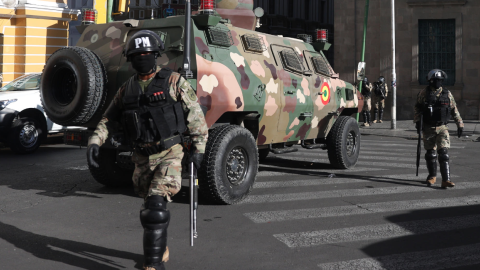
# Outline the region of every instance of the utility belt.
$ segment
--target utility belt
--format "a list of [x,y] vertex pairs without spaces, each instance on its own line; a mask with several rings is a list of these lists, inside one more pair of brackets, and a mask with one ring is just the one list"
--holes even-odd
[[428,122],[423,125],[431,127],[433,128],[434,127],[443,126],[441,125],[446,125],[449,123],[447,122],[437,121],[439,122]]
[[135,144],[135,145],[134,149],[139,153],[145,156],[148,156],[156,154],[169,149],[174,146],[178,144],[183,144],[183,136],[181,135],[177,135],[172,137],[171,137],[161,141],[160,144],[158,144],[150,146],[142,146],[139,144]]

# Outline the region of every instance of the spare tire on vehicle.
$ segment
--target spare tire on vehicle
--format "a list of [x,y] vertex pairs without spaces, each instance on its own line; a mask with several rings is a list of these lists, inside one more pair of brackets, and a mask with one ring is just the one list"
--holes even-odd
[[53,53],[48,60],[44,68],[42,76],[40,92],[42,105],[47,116],[54,122],[61,125],[82,125],[89,121],[102,106],[105,102],[106,94],[104,90],[107,81],[105,70],[98,56],[88,49],[79,47],[64,47]]

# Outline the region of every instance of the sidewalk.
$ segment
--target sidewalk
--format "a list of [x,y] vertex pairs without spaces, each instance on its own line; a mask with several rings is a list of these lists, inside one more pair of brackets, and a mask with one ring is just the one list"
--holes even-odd
[[[383,121],[383,123],[379,123],[373,124],[369,127],[362,127],[363,123],[360,117],[359,127],[360,125],[360,131],[362,135],[373,135],[389,137],[396,137],[408,139],[417,139],[418,137],[413,120],[396,120],[396,129],[391,129],[391,121],[389,120]],[[480,120],[464,120],[464,130],[461,138],[457,138],[457,131],[456,124],[452,121],[450,121],[449,126],[450,135],[452,140],[473,141],[480,141]]]

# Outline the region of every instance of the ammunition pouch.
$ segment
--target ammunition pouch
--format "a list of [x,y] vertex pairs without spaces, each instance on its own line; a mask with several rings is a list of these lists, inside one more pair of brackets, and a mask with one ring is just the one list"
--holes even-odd
[[127,110],[129,111],[125,111],[123,116],[124,126],[126,128],[128,135],[128,139],[132,141],[136,141],[137,140],[141,137],[141,133],[140,124],[138,121],[138,115],[137,111],[133,110]]
[[135,148],[139,153],[145,156],[148,156],[156,154],[168,149],[172,147],[177,144],[182,144],[183,142],[183,136],[181,135],[177,135],[172,137],[171,137],[164,140],[160,141],[160,144],[156,145],[148,146],[143,146],[137,145]]

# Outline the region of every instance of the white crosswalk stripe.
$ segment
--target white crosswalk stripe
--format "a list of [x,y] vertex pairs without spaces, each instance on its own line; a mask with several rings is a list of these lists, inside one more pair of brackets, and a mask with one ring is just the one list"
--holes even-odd
[[480,261],[480,244],[474,244],[472,245],[468,245],[456,247],[416,252],[405,253],[373,258],[369,258],[347,261],[319,264],[318,267],[323,270],[348,270],[357,269],[380,270],[413,270],[422,269],[435,270],[474,265],[478,264]]
[[[415,161],[413,159],[412,164],[398,163],[376,162],[362,161],[358,161],[356,166],[360,165],[375,166],[389,167],[404,168],[416,168]],[[319,163],[325,163],[329,164],[331,162],[327,159],[318,159],[305,157],[305,158],[296,157],[288,156],[283,156],[280,155],[276,156],[271,158],[273,158],[302,161],[312,162]],[[422,169],[426,169],[426,165],[420,165],[421,170]]]
[[303,209],[272,211],[245,213],[244,215],[256,223],[263,223],[284,221],[293,220],[344,216],[369,214],[409,210],[428,209],[444,207],[452,207],[474,205],[480,203],[480,196],[469,196],[467,197],[460,197],[441,199],[418,200],[402,201],[395,201],[376,203],[370,203],[342,206],[318,208]]
[[423,234],[429,233],[465,229],[480,226],[480,215],[464,216],[414,221],[408,222],[400,222],[396,224],[390,224],[392,223],[374,225],[362,226],[347,228],[296,233],[276,234],[273,236],[291,248],[302,247],[307,247],[326,244],[333,244],[337,243],[359,241],[390,238],[403,236]]
[[[361,142],[361,146],[362,145],[373,147],[388,147],[393,149],[397,147],[417,147],[417,145],[415,144],[405,144],[391,143],[393,144],[379,143]],[[453,145],[449,148],[456,149],[462,149],[466,147],[464,146],[459,146]],[[423,151],[423,148],[422,149]]]
[[[338,169],[334,170],[330,169],[326,170],[318,169],[302,169],[302,173],[308,173],[313,175],[317,175],[320,173],[325,174],[329,174],[342,173],[347,174],[359,172],[374,171],[383,171],[388,169],[382,168],[370,168],[366,167],[362,168],[360,167],[356,167],[348,170],[342,170]],[[298,171],[291,170],[280,172],[272,171],[275,169],[282,168],[274,165],[261,164],[259,169],[261,170],[257,174],[257,179],[264,177],[272,176],[291,175],[298,175]],[[262,169],[267,169],[263,172]]]

